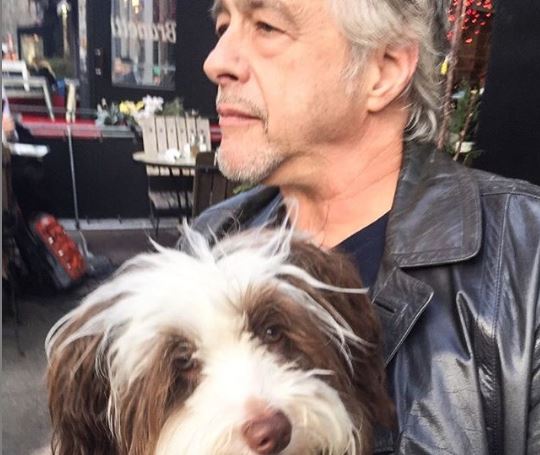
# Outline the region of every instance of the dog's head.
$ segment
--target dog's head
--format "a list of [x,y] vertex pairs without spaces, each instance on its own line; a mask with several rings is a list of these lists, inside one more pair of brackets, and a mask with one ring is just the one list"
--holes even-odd
[[187,231],[192,250],[191,254],[160,248],[156,254],[143,254],[126,263],[111,281],[97,289],[52,329],[47,341],[49,402],[53,425],[53,449],[60,454],[244,454],[359,454],[369,450],[373,425],[388,422],[392,406],[385,390],[379,328],[368,298],[358,290],[362,286],[352,267],[340,254],[323,252],[285,230],[245,232],[221,241],[211,248],[196,232]]

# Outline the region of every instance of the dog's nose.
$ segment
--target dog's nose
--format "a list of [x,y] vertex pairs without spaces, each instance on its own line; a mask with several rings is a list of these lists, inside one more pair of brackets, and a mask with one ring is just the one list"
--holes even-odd
[[270,455],[277,454],[287,447],[291,439],[292,427],[290,421],[282,411],[270,410],[246,422],[242,427],[242,434],[249,447],[259,455]]

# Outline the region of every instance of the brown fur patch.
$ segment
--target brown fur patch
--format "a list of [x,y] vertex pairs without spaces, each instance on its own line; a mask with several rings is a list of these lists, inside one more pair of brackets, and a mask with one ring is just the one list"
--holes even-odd
[[54,454],[65,455],[79,454],[81,455],[118,453],[116,443],[107,423],[106,408],[109,395],[109,385],[107,380],[96,372],[96,353],[101,340],[99,336],[82,338],[60,349],[65,340],[89,319],[110,306],[113,302],[106,302],[87,311],[80,319],[68,321],[60,328],[60,332],[51,349],[51,356],[47,376],[49,407],[53,430],[51,447]]
[[199,375],[199,366],[195,363],[185,364],[194,347],[184,338],[176,334],[164,333],[154,350],[154,359],[150,362],[152,366],[126,389],[121,391],[113,419],[119,423],[115,434],[111,431],[107,418],[107,408],[110,390],[105,363],[100,366],[101,375],[96,368],[96,358],[101,336],[82,337],[62,348],[62,343],[92,317],[113,303],[104,303],[88,311],[79,318],[66,322],[52,348],[51,361],[48,372],[49,406],[53,426],[52,451],[59,455],[116,455],[146,455],[153,452],[161,430],[170,413],[181,405],[196,387]]
[[176,335],[167,335],[155,349],[155,357],[151,363],[152,366],[127,389],[120,397],[118,418],[120,423],[120,433],[122,437],[122,445],[120,453],[134,455],[144,455],[153,453],[162,428],[171,412],[178,409],[197,386],[199,368],[195,362],[188,370],[182,366],[183,358],[193,350],[187,341]]
[[[353,368],[352,372],[338,346],[321,327],[320,321],[306,308],[291,301],[291,297],[271,286],[261,290],[253,290],[246,297],[249,330],[272,350],[281,354],[286,361],[295,360],[301,369],[319,368],[334,371],[334,375],[322,378],[340,393],[341,398],[357,426],[362,428],[362,445],[366,454],[371,452],[374,425],[392,426],[393,417],[393,405],[387,393],[381,343],[381,330],[372,305],[367,295],[333,292],[313,288],[301,280],[291,277],[282,278],[307,293],[324,308],[337,311],[350,326],[356,335],[373,344],[372,348],[349,343]],[[344,288],[361,288],[362,284],[353,264],[344,256],[335,252],[327,253],[310,244],[293,241],[291,262],[309,273],[322,282]],[[266,331],[277,327],[282,335],[277,341],[265,342]]]

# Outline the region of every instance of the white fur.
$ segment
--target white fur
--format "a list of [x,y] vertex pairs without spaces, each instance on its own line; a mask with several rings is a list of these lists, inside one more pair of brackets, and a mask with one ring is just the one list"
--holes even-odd
[[[113,279],[88,296],[79,307],[59,321],[51,331],[46,342],[48,354],[58,335],[69,321],[94,306],[107,301],[116,302],[89,320],[57,350],[81,337],[103,334],[101,355],[105,355],[111,389],[109,408],[111,417],[131,383],[152,367],[151,361],[160,345],[158,341],[164,333],[176,333],[189,337],[196,346],[196,356],[203,365],[201,382],[180,410],[169,418],[160,436],[156,454],[245,455],[252,454],[241,438],[239,428],[249,417],[245,403],[254,400],[283,411],[292,423],[292,441],[282,454],[356,454],[355,429],[338,394],[320,378],[329,371],[301,371],[292,364],[286,364],[245,332],[245,313],[242,307],[242,297],[248,290],[273,283],[316,316],[320,326],[340,348],[348,363],[349,352],[345,342],[365,344],[336,313],[328,312],[304,292],[283,280],[283,276],[294,276],[315,287],[342,292],[365,292],[357,289],[340,289],[318,281],[288,261],[292,232],[283,228],[274,232],[254,231],[225,239],[212,249],[200,234],[186,228],[185,233],[193,254],[158,247],[159,253],[140,255],[125,264]],[[111,420],[112,431],[117,431],[118,425]]]
[[250,417],[245,405],[251,400],[256,400],[284,412],[292,422],[293,432],[291,442],[282,454],[303,454],[316,453],[323,448],[329,453],[343,454],[351,442],[353,431],[353,425],[337,393],[317,377],[328,372],[316,371],[303,372],[292,365],[282,365],[276,357],[243,335],[240,339],[223,341],[217,349],[201,353],[206,362],[203,374],[205,378],[180,411],[167,422],[159,442],[157,451],[158,455],[171,455],[181,453],[246,455],[253,453],[244,445],[238,428]]

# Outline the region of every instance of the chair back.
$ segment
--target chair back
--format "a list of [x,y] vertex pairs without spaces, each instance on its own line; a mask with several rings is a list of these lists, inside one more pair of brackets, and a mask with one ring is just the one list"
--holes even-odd
[[25,61],[16,61],[2,60],[2,86],[5,91],[7,98],[11,100],[12,107],[16,107],[15,99],[36,101],[39,103],[44,103],[51,120],[55,119],[49,85],[45,77],[37,76],[30,76]]
[[161,154],[170,149],[178,150],[187,158],[191,152],[192,146],[196,146],[201,151],[209,151],[211,148],[210,125],[208,119],[203,117],[179,116],[154,116],[139,120],[143,135],[143,144],[145,153],[151,155],[156,155]]
[[13,61],[11,60],[2,60],[2,77],[11,77],[22,78],[24,81],[24,90],[29,92],[30,87],[27,81],[29,78],[29,72],[26,64],[24,60]]
[[229,180],[220,172],[215,160],[216,156],[215,152],[199,152],[196,158],[193,203],[193,217],[197,216],[207,208],[220,202],[233,195],[233,190],[237,184]]

